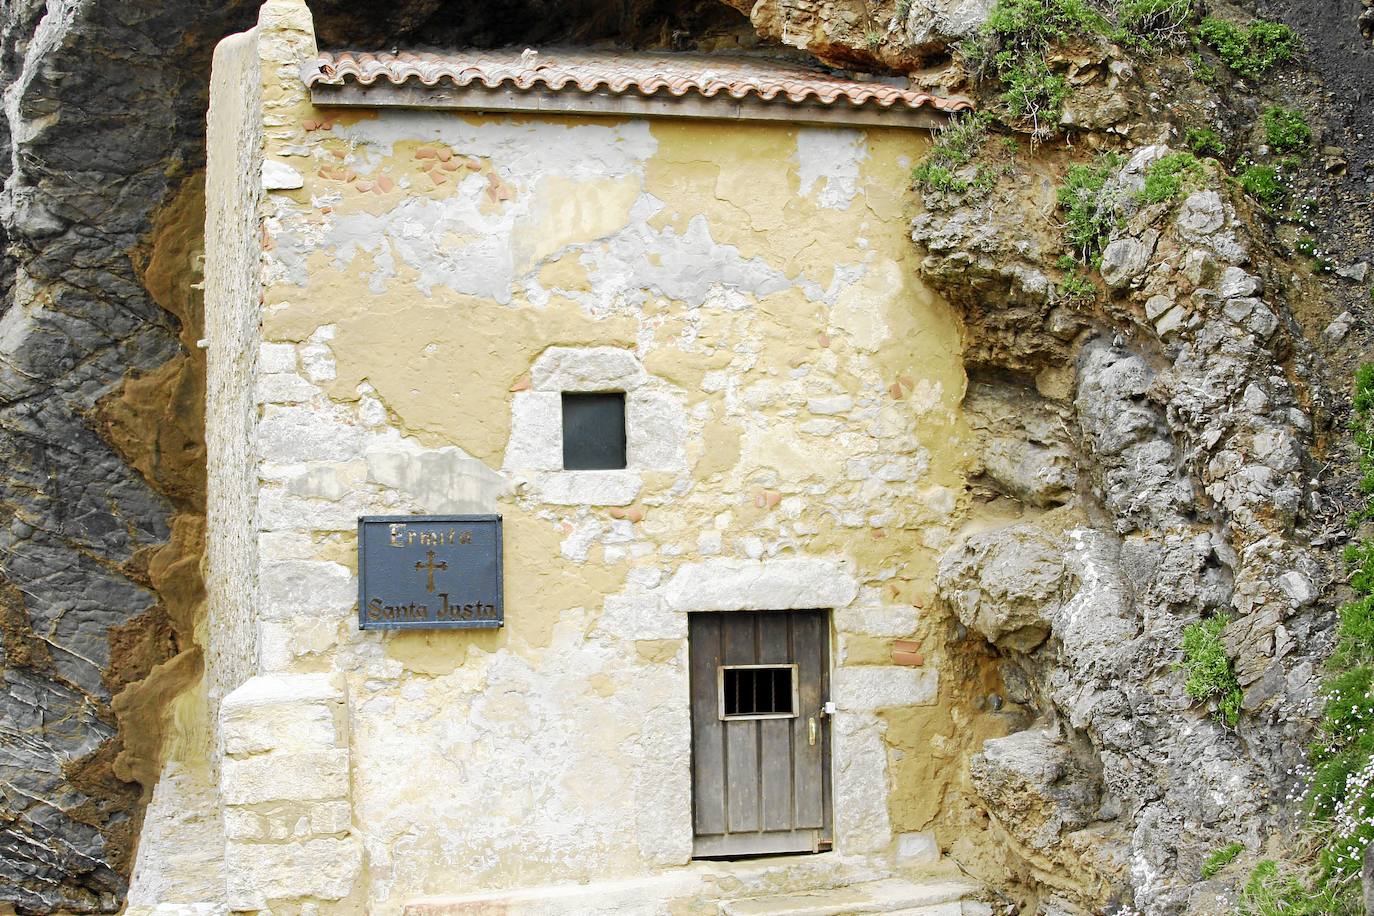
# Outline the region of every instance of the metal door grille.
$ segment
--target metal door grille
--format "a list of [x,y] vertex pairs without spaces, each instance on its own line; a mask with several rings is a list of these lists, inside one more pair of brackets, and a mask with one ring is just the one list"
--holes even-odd
[[734,719],[790,718],[797,716],[797,665],[748,665],[720,666],[719,671],[720,719]]

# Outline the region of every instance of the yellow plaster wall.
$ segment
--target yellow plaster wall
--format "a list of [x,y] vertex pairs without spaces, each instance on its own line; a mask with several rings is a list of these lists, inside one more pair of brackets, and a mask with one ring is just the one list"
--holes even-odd
[[[345,672],[353,711],[354,815],[365,841],[371,912],[392,912],[413,895],[607,877],[668,864],[634,828],[646,805],[634,790],[634,766],[679,766],[635,757],[651,717],[683,724],[685,639],[624,640],[598,626],[606,597],[655,586],[688,559],[801,555],[847,557],[871,602],[911,610],[930,601],[934,560],[962,517],[965,439],[957,408],[964,394],[960,324],[950,308],[917,280],[907,235],[909,169],[930,144],[924,133],[884,129],[854,136],[852,168],[803,182],[802,172],[829,166],[798,151],[807,128],[718,122],[488,117],[428,112],[342,113],[277,102],[267,154],[301,173],[302,188],[271,193],[265,220],[264,342],[293,347],[303,395],[261,401],[348,435],[406,440],[417,453],[458,454],[500,472],[511,425],[511,402],[548,346],[611,346],[632,349],[661,390],[680,401],[689,419],[685,470],[649,472],[632,507],[550,506],[515,479],[497,506],[506,523],[506,627],[498,632],[358,633],[352,621],[288,620],[272,630],[282,670]],[[264,531],[265,556],[353,566],[349,513],[432,509],[356,470],[367,457],[350,444],[336,456],[288,462],[262,457],[262,486],[303,521],[293,530]],[[891,636],[856,637],[848,664],[883,665]],[[467,285],[481,272],[509,280],[478,295]],[[704,291],[690,277],[716,269],[723,279]],[[480,781],[501,774],[500,792],[481,794]],[[902,722],[902,743],[920,741],[910,721]],[[349,481],[333,497],[319,480]]]

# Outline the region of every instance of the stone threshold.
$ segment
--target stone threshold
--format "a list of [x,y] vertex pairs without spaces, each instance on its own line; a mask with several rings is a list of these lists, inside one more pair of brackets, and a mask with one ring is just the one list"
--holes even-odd
[[504,916],[550,916],[593,912],[618,916],[642,916],[673,912],[735,914],[794,913],[799,914],[900,912],[917,908],[942,906],[958,914],[960,902],[977,894],[979,887],[966,879],[951,862],[918,867],[898,867],[885,857],[846,857],[830,852],[804,856],[784,856],[732,861],[695,861],[687,866],[647,876],[581,884],[568,884],[415,899],[404,905],[404,916],[475,916],[500,913]]

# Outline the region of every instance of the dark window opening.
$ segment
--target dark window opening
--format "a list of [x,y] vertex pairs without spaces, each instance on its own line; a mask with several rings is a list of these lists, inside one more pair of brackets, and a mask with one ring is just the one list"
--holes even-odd
[[723,718],[772,716],[795,716],[795,665],[777,666],[752,666],[722,667],[721,672],[721,714]]
[[563,441],[563,466],[565,470],[606,470],[626,468],[625,393],[563,393],[562,399]]

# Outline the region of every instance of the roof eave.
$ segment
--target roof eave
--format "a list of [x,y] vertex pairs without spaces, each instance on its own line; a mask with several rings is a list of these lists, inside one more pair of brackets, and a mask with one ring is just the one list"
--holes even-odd
[[847,101],[798,103],[747,96],[738,100],[721,94],[710,98],[693,92],[684,95],[569,91],[541,89],[489,88],[479,85],[458,86],[444,81],[431,86],[411,80],[398,84],[383,79],[368,85],[350,81],[339,83],[314,82],[310,90],[313,104],[322,107],[441,109],[483,112],[522,112],[548,114],[714,119],[744,121],[771,121],[853,127],[885,127],[935,129],[945,125],[952,113],[928,104],[915,108],[900,103],[885,108],[877,104],[856,105]]

